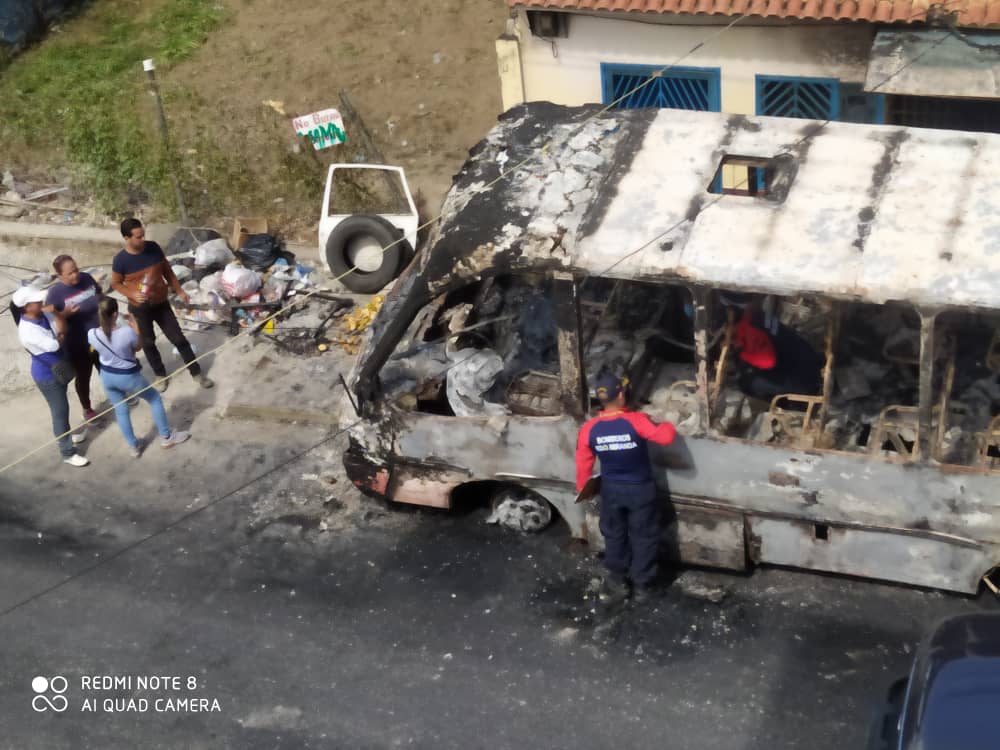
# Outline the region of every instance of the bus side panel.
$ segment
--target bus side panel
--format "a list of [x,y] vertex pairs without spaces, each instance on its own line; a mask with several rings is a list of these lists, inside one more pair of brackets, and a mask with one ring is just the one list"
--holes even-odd
[[747,553],[745,543],[745,519],[742,513],[719,509],[699,507],[687,504],[674,497],[671,508],[677,517],[665,526],[665,548],[668,555],[674,559],[687,564],[735,570],[747,570]]
[[709,498],[742,510],[792,516],[804,521],[829,522],[942,533],[995,545],[1000,539],[1000,476],[970,473],[947,474],[934,467],[891,463],[870,455],[815,451],[809,452],[748,442],[679,436],[674,446],[653,449],[658,482],[668,486],[672,492],[696,498]]
[[493,479],[500,475],[514,475],[573,483],[575,479],[574,452],[578,423],[571,417],[524,417],[511,415],[499,417],[455,417],[413,413],[404,415],[396,446],[397,456],[409,462],[433,461],[468,470],[470,479]]
[[750,517],[749,521],[753,557],[759,562],[838,573],[973,594],[977,592],[980,579],[986,569],[991,566],[987,549],[962,545],[936,538],[914,537],[886,531],[822,526],[818,535],[816,525],[784,519]]

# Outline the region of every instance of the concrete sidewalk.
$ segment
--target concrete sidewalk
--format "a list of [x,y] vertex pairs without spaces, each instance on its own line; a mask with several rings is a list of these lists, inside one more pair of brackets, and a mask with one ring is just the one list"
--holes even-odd
[[[72,254],[81,266],[109,265],[114,255],[121,247],[122,239],[117,227],[100,227],[7,221],[0,221],[0,264],[8,264],[38,270],[47,270],[52,257],[62,253]],[[175,224],[149,224],[146,232],[150,239],[165,246],[179,226]]]
[[0,237],[32,239],[50,239],[66,241],[107,242],[114,244],[119,241],[120,235],[117,229],[72,225],[64,225],[10,221],[0,221]]

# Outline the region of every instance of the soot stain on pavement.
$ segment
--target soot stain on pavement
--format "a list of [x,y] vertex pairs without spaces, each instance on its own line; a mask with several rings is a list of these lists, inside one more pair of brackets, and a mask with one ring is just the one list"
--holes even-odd
[[0,538],[6,538],[7,542],[13,544],[19,543],[36,547],[47,555],[53,552],[74,554],[94,548],[93,544],[73,535],[39,525],[33,519],[9,509],[0,509]]

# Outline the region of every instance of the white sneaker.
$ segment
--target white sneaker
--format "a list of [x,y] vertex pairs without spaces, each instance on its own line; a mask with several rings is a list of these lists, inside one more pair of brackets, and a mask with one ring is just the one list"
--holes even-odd
[[164,379],[159,379],[155,382],[154,387],[161,393],[165,392],[168,388],[169,382],[164,375]]
[[87,437],[86,431],[85,430],[78,433],[74,433],[71,437],[72,442],[74,445],[78,445],[84,443]]
[[176,430],[172,432],[171,437],[161,440],[160,444],[162,448],[170,448],[184,442],[190,438],[190,433],[185,431]]
[[75,467],[81,467],[89,465],[90,461],[85,457],[75,453],[71,456],[63,459],[65,463]]

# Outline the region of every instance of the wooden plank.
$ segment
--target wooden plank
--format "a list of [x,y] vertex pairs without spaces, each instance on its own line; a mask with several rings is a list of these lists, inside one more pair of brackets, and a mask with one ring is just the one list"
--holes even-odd
[[17,201],[4,198],[0,198],[0,204],[14,206],[29,206],[37,209],[57,212],[62,211],[62,212],[79,213],[79,209],[63,206],[51,205],[25,199]]
[[715,414],[719,412],[723,389],[723,384],[728,367],[730,353],[735,325],[735,315],[734,310],[728,308],[726,328],[724,339],[717,364],[714,382],[710,390],[711,413]]
[[935,333],[936,311],[925,312],[921,311],[920,349],[919,360],[919,396],[918,427],[916,451],[917,459],[923,461],[930,457],[930,446],[932,438],[933,384],[933,372],[935,345]]
[[708,331],[710,323],[711,291],[704,287],[694,287],[692,291],[694,311],[694,335],[697,366],[696,377],[697,389],[698,423],[699,433],[705,433],[710,427],[711,414],[709,392]]
[[24,201],[32,201],[51,196],[68,190],[69,188],[65,186],[57,186],[53,187],[44,188],[31,192],[24,196]]
[[953,389],[956,370],[956,351],[953,345],[949,358],[945,378],[942,385],[938,408],[938,421],[935,440],[930,455],[936,460],[943,461],[945,457],[941,453],[945,435],[948,429],[948,422],[951,394]]
[[834,301],[830,316],[826,338],[826,359],[823,374],[822,399],[817,424],[817,440],[821,437],[827,420],[834,382],[835,352],[834,354],[836,340],[839,330],[840,303]]
[[554,272],[553,277],[553,286],[555,306],[554,310],[557,327],[557,337],[560,366],[560,397],[565,413],[582,419],[589,412],[589,392],[584,383],[586,377],[582,367],[583,351],[581,336],[581,323],[577,301],[579,292],[574,276],[566,272]]

